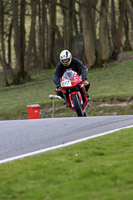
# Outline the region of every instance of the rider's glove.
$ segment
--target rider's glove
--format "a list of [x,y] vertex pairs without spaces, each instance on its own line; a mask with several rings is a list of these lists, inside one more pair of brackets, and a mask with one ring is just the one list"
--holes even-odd
[[61,87],[59,86],[57,86],[56,91],[58,91],[58,92],[62,91]]
[[84,74],[82,77],[83,82],[87,80],[87,78]]
[[89,89],[90,85],[90,82],[86,81],[83,82],[86,87],[87,85]]

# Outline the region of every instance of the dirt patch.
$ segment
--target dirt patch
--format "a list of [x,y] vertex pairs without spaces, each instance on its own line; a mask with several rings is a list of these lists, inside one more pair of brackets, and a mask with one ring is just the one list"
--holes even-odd
[[98,105],[98,107],[106,107],[119,106],[123,107],[133,104],[133,100],[129,102],[124,101],[126,102],[117,103],[113,104],[105,103]]
[[119,55],[117,60],[119,61],[123,61],[126,60],[124,61],[128,60],[133,59],[133,53],[129,53],[131,54],[121,54]]
[[119,54],[117,58],[117,60],[114,60],[110,63],[108,63],[108,66],[112,66],[117,65],[123,62],[123,61],[127,61],[133,59],[133,53],[129,53],[127,54]]

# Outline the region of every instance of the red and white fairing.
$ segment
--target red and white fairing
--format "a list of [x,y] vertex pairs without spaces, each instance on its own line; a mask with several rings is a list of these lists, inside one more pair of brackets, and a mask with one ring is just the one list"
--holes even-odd
[[[79,75],[78,76],[77,72],[74,71],[70,69],[68,70],[66,70],[66,71],[62,77],[61,81],[61,85],[62,91],[65,97],[69,108],[72,109],[72,110],[77,112],[75,108],[73,100],[72,95],[77,94],[81,107],[82,111],[84,112],[86,109],[88,104],[88,100],[86,96],[86,91],[85,91],[83,82]],[[69,90],[69,95],[67,95],[68,93]],[[82,93],[80,92],[83,91]]]

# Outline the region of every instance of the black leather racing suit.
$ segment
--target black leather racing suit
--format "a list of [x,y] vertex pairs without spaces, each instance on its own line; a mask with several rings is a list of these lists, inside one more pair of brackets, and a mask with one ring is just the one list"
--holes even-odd
[[66,70],[66,69],[70,69],[71,68],[72,70],[77,72],[79,74],[77,75],[82,75],[82,77],[83,81],[87,80],[87,77],[86,76],[88,71],[87,69],[80,60],[76,58],[72,58],[72,60],[69,66],[64,66],[60,61],[57,65],[53,76],[53,80],[57,88],[61,87],[60,86],[60,79],[63,75]]

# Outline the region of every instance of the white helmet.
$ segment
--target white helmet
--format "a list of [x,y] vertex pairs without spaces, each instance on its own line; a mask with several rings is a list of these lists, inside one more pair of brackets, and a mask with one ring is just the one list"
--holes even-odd
[[60,62],[65,66],[69,66],[72,60],[72,56],[70,52],[67,50],[63,50],[60,54]]

